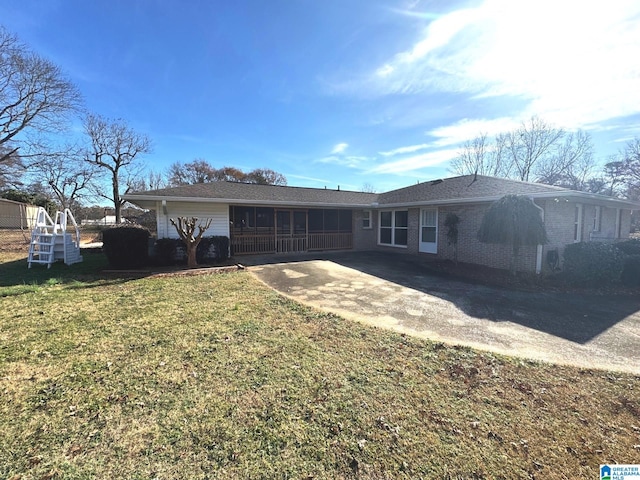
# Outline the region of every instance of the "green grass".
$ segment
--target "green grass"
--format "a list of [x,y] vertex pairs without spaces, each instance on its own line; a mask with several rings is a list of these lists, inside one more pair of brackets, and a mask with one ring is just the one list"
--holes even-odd
[[304,307],[271,291],[247,273],[105,281],[71,267],[50,274],[34,273],[24,289],[20,284],[6,285],[0,316],[0,479],[150,478],[371,478],[596,478],[600,463],[634,463],[640,453],[640,395],[637,376],[539,364],[416,339],[354,323]]
[[68,266],[61,262],[56,262],[48,269],[46,265],[34,264],[29,268],[24,252],[0,252],[0,297],[19,295],[25,293],[38,291],[43,286],[48,286],[60,284],[84,283],[90,281],[99,281],[101,277],[99,272],[107,267],[105,255],[87,249],[83,253],[83,262]]

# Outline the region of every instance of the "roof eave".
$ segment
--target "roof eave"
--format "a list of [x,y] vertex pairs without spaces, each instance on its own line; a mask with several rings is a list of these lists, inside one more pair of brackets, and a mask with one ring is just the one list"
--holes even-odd
[[[519,195],[540,199],[566,197],[570,197],[582,199],[587,199],[611,205],[623,205],[633,209],[640,209],[640,203],[630,201],[596,194],[568,190],[566,191],[540,192],[534,193],[524,193]],[[382,209],[388,208],[411,207],[416,207],[428,205],[450,205],[474,203],[482,203],[493,202],[503,197],[504,195],[498,195],[483,197],[472,197],[429,200],[410,202],[381,203],[376,207]]]
[[125,200],[134,203],[137,201],[150,202],[159,202],[163,201],[170,202],[213,203],[216,204],[242,205],[251,205],[309,207],[314,206],[314,207],[353,208],[373,208],[373,203],[340,203],[318,202],[297,202],[278,200],[261,200],[239,199],[217,198],[193,197],[160,196],[148,195],[134,195],[130,194],[122,196]]

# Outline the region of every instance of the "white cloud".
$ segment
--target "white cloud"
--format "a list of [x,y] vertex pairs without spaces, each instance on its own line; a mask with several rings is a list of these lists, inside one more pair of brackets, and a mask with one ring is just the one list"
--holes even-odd
[[419,144],[421,145],[416,145],[401,147],[388,151],[383,152],[379,152],[380,155],[385,156],[395,156],[401,154],[410,153],[428,148],[429,148],[430,144]]
[[568,128],[592,128],[612,119],[637,114],[640,110],[640,67],[636,59],[640,57],[640,3],[636,0],[618,0],[604,4],[595,0],[486,0],[476,8],[459,9],[433,19],[433,15],[425,15],[430,22],[421,38],[406,49],[397,53],[369,71],[368,75],[352,75],[349,81],[337,86],[335,90],[368,95],[458,93],[474,99],[493,98],[508,109],[501,116],[514,114],[517,120],[537,115],[552,123]]
[[457,149],[444,149],[404,158],[400,160],[383,163],[369,170],[367,173],[374,174],[402,174],[428,167],[438,166],[454,158],[457,154]]
[[333,164],[346,167],[353,168],[362,168],[362,164],[370,160],[370,157],[360,156],[332,155],[329,155],[331,156],[324,157],[316,161],[317,163]]
[[339,154],[343,153],[348,147],[349,145],[346,143],[340,143],[336,145],[335,145],[331,152],[332,155]]
[[479,136],[481,134],[485,134],[492,136],[515,129],[520,126],[521,120],[525,119],[505,117],[494,119],[464,119],[453,124],[433,129],[427,133],[437,139],[434,144],[442,147],[447,146],[456,145]]
[[331,184],[333,181],[328,180],[319,178],[305,176],[292,174],[287,174],[286,177],[289,178],[289,177],[298,179],[305,180],[316,183],[319,183],[327,185],[327,184]]

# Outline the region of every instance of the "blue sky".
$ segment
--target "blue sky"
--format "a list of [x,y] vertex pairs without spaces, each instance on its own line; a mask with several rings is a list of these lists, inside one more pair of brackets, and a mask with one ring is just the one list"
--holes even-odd
[[403,0],[252,0],[216,1],[194,0],[4,0],[0,23],[41,54],[58,64],[80,88],[89,110],[108,117],[125,119],[133,128],[150,136],[155,150],[144,159],[148,167],[159,172],[172,163],[204,158],[217,167],[228,165],[248,170],[264,166],[285,174],[290,185],[360,190],[366,183],[382,191],[449,175],[448,164],[461,142],[483,132],[493,134],[511,129],[534,114],[566,130],[583,128],[592,134],[598,157],[604,159],[640,133],[640,3],[636,0],[493,0],[466,2]]

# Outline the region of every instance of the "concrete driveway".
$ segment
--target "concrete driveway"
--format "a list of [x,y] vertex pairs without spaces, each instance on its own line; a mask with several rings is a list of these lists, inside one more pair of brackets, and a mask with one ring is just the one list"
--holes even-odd
[[640,298],[593,296],[571,294],[522,292],[478,285],[452,280],[429,273],[421,264],[420,260],[406,256],[371,252],[351,252],[297,257],[248,257],[243,260],[256,277],[279,292],[306,304],[361,322],[432,340],[472,347],[513,356],[590,368],[602,368],[640,374]]

